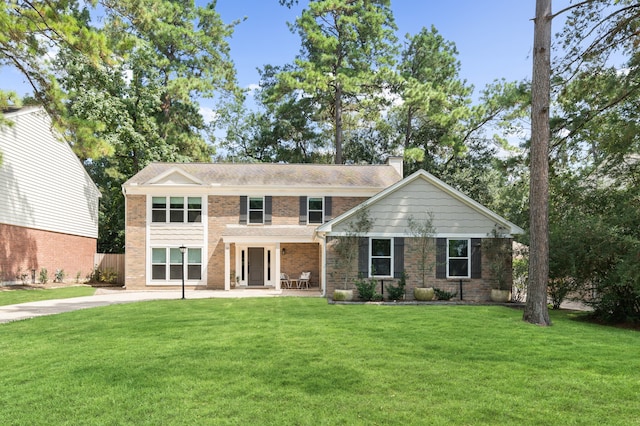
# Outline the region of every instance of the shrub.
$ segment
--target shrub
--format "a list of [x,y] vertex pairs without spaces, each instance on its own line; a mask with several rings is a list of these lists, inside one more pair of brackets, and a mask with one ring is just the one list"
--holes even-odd
[[40,272],[39,273],[39,279],[42,284],[46,284],[47,283],[49,279],[48,274],[48,270],[45,268],[41,268]]
[[393,300],[395,301],[403,299],[405,292],[406,280],[407,276],[405,272],[403,272],[397,286],[393,285],[387,285],[386,288],[389,300]]
[[101,283],[116,284],[118,276],[116,271],[110,268],[102,270],[97,267],[95,267],[92,273],[89,277],[89,281],[95,283]]
[[368,279],[361,278],[356,280],[355,285],[358,291],[359,298],[365,301],[370,301],[374,300],[376,293],[375,289],[377,285],[376,280],[372,278]]
[[456,296],[458,292],[449,292],[438,288],[434,288],[434,292],[437,299],[440,300],[449,300]]
[[64,279],[65,275],[64,270],[60,269],[57,269],[54,276],[54,282],[57,283],[62,283]]

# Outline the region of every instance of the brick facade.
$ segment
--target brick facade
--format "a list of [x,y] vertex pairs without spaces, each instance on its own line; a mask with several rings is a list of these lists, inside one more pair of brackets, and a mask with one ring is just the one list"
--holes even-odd
[[18,273],[28,273],[28,282],[32,281],[32,270],[36,269],[35,276],[37,282],[39,278],[39,273],[42,268],[47,268],[49,280],[53,281],[57,268],[65,272],[65,282],[75,282],[77,277],[82,281],[86,280],[93,270],[97,242],[95,238],[84,237],[29,228],[0,224],[0,281],[19,282]]
[[144,289],[146,277],[146,204],[146,196],[142,195],[128,195],[126,205],[126,220],[125,243],[126,250],[125,263],[125,284],[128,289]]
[[[489,301],[492,285],[494,279],[489,260],[484,249],[482,255],[482,278],[476,279],[462,279],[462,292],[463,300],[476,302]],[[422,286],[421,270],[419,266],[421,261],[420,255],[416,249],[415,239],[405,237],[404,256],[404,269],[407,275],[406,292],[406,300],[413,300],[413,289]],[[327,243],[327,268],[329,272],[327,276],[327,295],[332,296],[334,289],[344,289],[345,271],[340,269],[338,260],[333,249],[336,240]],[[445,291],[457,292],[456,300],[460,299],[460,279],[436,279],[435,248],[426,263],[433,265],[426,273],[425,286],[438,288]],[[358,274],[357,267],[357,255],[349,272],[348,289],[353,289],[357,296],[357,291],[353,283]],[[512,283],[511,266],[511,258],[507,258],[508,282]],[[397,284],[398,279],[384,279],[384,285]],[[382,291],[378,285],[377,292]]]

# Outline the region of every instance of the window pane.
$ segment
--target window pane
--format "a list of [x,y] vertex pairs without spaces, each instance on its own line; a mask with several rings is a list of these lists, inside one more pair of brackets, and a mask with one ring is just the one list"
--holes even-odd
[[253,211],[249,213],[249,223],[263,223],[263,212],[261,211]]
[[323,202],[322,198],[309,198],[308,202],[309,204],[309,210],[323,211]]
[[309,214],[309,223],[322,223],[323,214],[320,212],[310,211]]
[[166,208],[166,198],[164,197],[153,197],[152,200],[152,205],[154,209],[162,209]]
[[372,261],[372,266],[373,268],[372,275],[379,276],[391,276],[391,260],[388,258],[373,258]]
[[372,256],[391,256],[391,240],[387,239],[372,239]]
[[201,278],[201,265],[189,265],[188,268],[188,273],[187,278],[190,280],[200,280]]
[[153,210],[152,213],[152,222],[162,222],[162,223],[166,222],[166,210]]
[[262,210],[263,208],[263,198],[250,198],[249,203],[249,209],[254,210]]
[[191,264],[200,264],[201,262],[201,249],[197,248],[193,249],[189,249],[188,252],[188,263]]
[[468,259],[449,259],[449,276],[454,277],[468,277]]
[[468,240],[449,240],[449,257],[468,257]]
[[166,266],[164,265],[153,265],[152,268],[152,279],[155,280],[162,280],[166,279]]
[[184,220],[184,211],[182,210],[171,210],[170,213],[170,222],[183,222]]
[[171,248],[170,251],[170,263],[173,264],[181,264],[182,262],[182,254],[178,248]]
[[153,248],[152,251],[152,263],[155,264],[165,264],[166,262],[166,249],[162,248]]
[[173,209],[183,209],[184,207],[184,198],[182,197],[170,197],[170,208]]
[[192,223],[196,222],[195,223],[201,222],[201,212],[199,211],[189,211],[188,214],[188,222]]
[[170,268],[170,278],[171,280],[180,279],[182,278],[182,266],[180,265],[171,265]]
[[188,197],[188,208],[193,210],[194,209],[200,210],[201,208],[201,197]]

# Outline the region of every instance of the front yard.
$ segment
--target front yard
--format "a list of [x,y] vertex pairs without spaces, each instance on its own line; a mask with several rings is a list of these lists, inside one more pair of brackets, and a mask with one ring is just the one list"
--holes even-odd
[[552,312],[554,327],[542,328],[521,322],[522,311],[501,307],[479,306],[420,306],[328,305],[324,299],[296,298],[218,299],[159,301],[110,306],[0,325],[0,384],[0,424],[25,425],[60,424],[394,424],[636,424],[640,416],[640,380],[640,333],[575,321],[573,312]]

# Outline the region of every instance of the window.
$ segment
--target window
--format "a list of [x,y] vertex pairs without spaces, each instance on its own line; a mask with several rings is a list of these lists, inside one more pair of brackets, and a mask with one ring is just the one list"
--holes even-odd
[[166,280],[166,248],[152,248],[152,280]]
[[199,248],[189,248],[187,255],[187,279],[192,280],[200,280],[202,273],[202,250]]
[[468,239],[448,239],[447,260],[447,276],[452,277],[469,278],[470,266],[470,245]]
[[184,223],[186,221],[190,223],[201,222],[202,218],[202,197],[173,197],[152,197],[152,222],[157,223],[166,223],[168,221],[172,223]]
[[249,222],[251,224],[264,224],[264,199],[261,197],[250,197],[248,201],[249,205],[248,204]]
[[371,239],[371,264],[373,269],[371,272],[371,276],[392,276],[392,239]]
[[[182,254],[179,248],[152,248],[152,280],[161,280],[166,281],[168,276],[168,280],[181,280],[183,271],[182,266]],[[202,248],[189,248],[185,254],[185,265],[187,272],[186,278],[189,280],[200,280],[202,276]],[[167,252],[168,250],[169,258],[167,263]]]
[[323,205],[323,198],[314,198],[308,197],[308,224],[323,224],[323,214],[324,210]]

